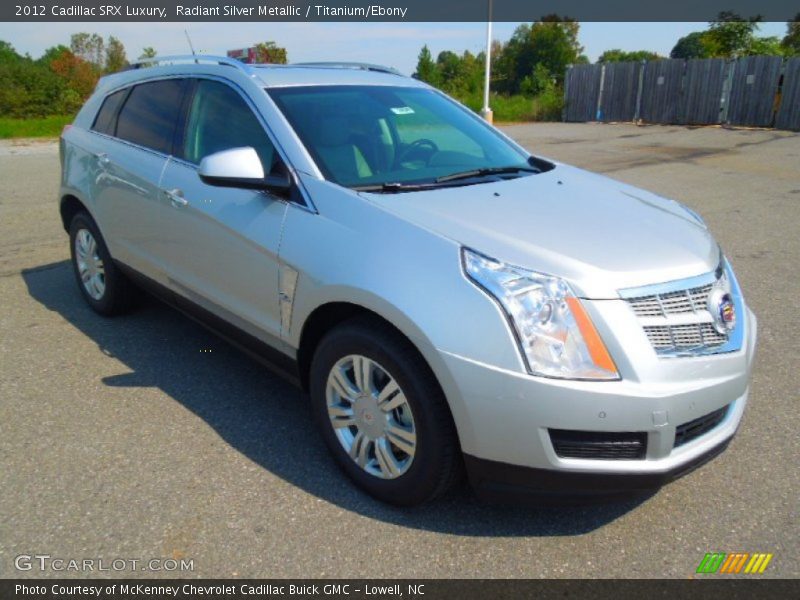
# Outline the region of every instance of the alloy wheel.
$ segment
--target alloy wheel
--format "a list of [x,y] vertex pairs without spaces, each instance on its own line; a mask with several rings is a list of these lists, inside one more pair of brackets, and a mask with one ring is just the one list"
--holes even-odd
[[85,290],[92,299],[99,300],[103,297],[106,288],[105,279],[105,269],[103,261],[99,254],[99,248],[97,242],[91,232],[87,229],[81,227],[76,234],[74,244],[77,269],[82,283]]
[[326,390],[327,409],[331,424],[341,445],[357,465],[371,475],[384,479],[394,479],[404,474],[412,464],[416,449],[416,431],[412,410],[404,393],[390,373],[376,362],[362,355],[348,355],[334,364],[327,379]]

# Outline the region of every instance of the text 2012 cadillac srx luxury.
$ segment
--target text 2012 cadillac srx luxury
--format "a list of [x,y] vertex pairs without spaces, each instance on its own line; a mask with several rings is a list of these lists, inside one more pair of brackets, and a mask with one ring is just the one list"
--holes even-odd
[[610,494],[653,489],[709,459],[725,447],[735,432],[745,409],[756,338],[756,319],[746,305],[730,264],[699,216],[675,201],[529,153],[468,110],[427,85],[386,68],[363,64],[247,65],[217,57],[174,57],[104,78],[61,140],[62,177],[59,200],[79,289],[91,308],[106,316],[128,310],[138,287],[145,287],[291,377],[309,393],[320,432],[339,466],[362,488],[383,501],[410,506],[439,496],[463,473],[484,496]]

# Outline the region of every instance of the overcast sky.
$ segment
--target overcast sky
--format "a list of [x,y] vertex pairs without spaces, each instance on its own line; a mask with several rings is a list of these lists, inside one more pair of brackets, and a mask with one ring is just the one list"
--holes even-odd
[[[10,42],[19,52],[38,57],[48,47],[59,44],[69,45],[70,33],[83,31],[116,36],[124,43],[129,59],[137,57],[144,46],[152,46],[161,54],[183,54],[189,51],[183,29],[188,29],[196,50],[211,54],[224,54],[226,50],[248,46],[260,41],[272,40],[287,48],[290,62],[328,60],[372,62],[392,66],[407,74],[414,72],[419,49],[426,43],[435,57],[442,50],[479,52],[485,45],[485,23],[350,23],[0,23],[0,39]],[[706,23],[581,23],[579,40],[593,62],[605,49],[650,50],[667,56],[678,38],[690,32],[705,29]],[[504,41],[510,37],[518,23],[494,23],[493,38]],[[783,36],[786,31],[785,23],[762,23],[759,35]]]

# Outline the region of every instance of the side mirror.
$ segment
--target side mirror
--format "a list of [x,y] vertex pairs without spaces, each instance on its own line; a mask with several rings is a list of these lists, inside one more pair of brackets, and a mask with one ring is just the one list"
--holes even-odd
[[288,173],[265,176],[264,169],[257,153],[252,147],[243,147],[225,150],[209,155],[202,159],[198,169],[198,175],[203,182],[209,185],[224,187],[234,187],[267,190],[279,196],[285,197],[289,195],[292,185],[291,179]]
[[292,180],[287,171],[279,174],[268,175],[264,181],[264,188],[271,193],[282,198],[289,198],[292,193]]

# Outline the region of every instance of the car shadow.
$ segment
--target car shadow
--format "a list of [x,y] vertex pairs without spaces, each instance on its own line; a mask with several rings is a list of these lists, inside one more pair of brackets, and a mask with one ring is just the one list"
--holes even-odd
[[103,378],[102,384],[115,387],[156,387],[206,421],[227,443],[260,466],[310,494],[364,516],[402,526],[463,536],[576,536],[602,527],[640,505],[647,497],[606,504],[583,506],[539,507],[485,505],[477,500],[465,484],[460,486],[441,499],[417,509],[401,509],[381,504],[357,490],[335,465],[313,427],[307,395],[178,312],[148,297],[136,311],[125,317],[107,319],[94,314],[84,302],[76,286],[69,262],[65,260],[21,272],[30,296],[51,311],[56,312],[98,345],[98,351],[122,361],[132,372]]

